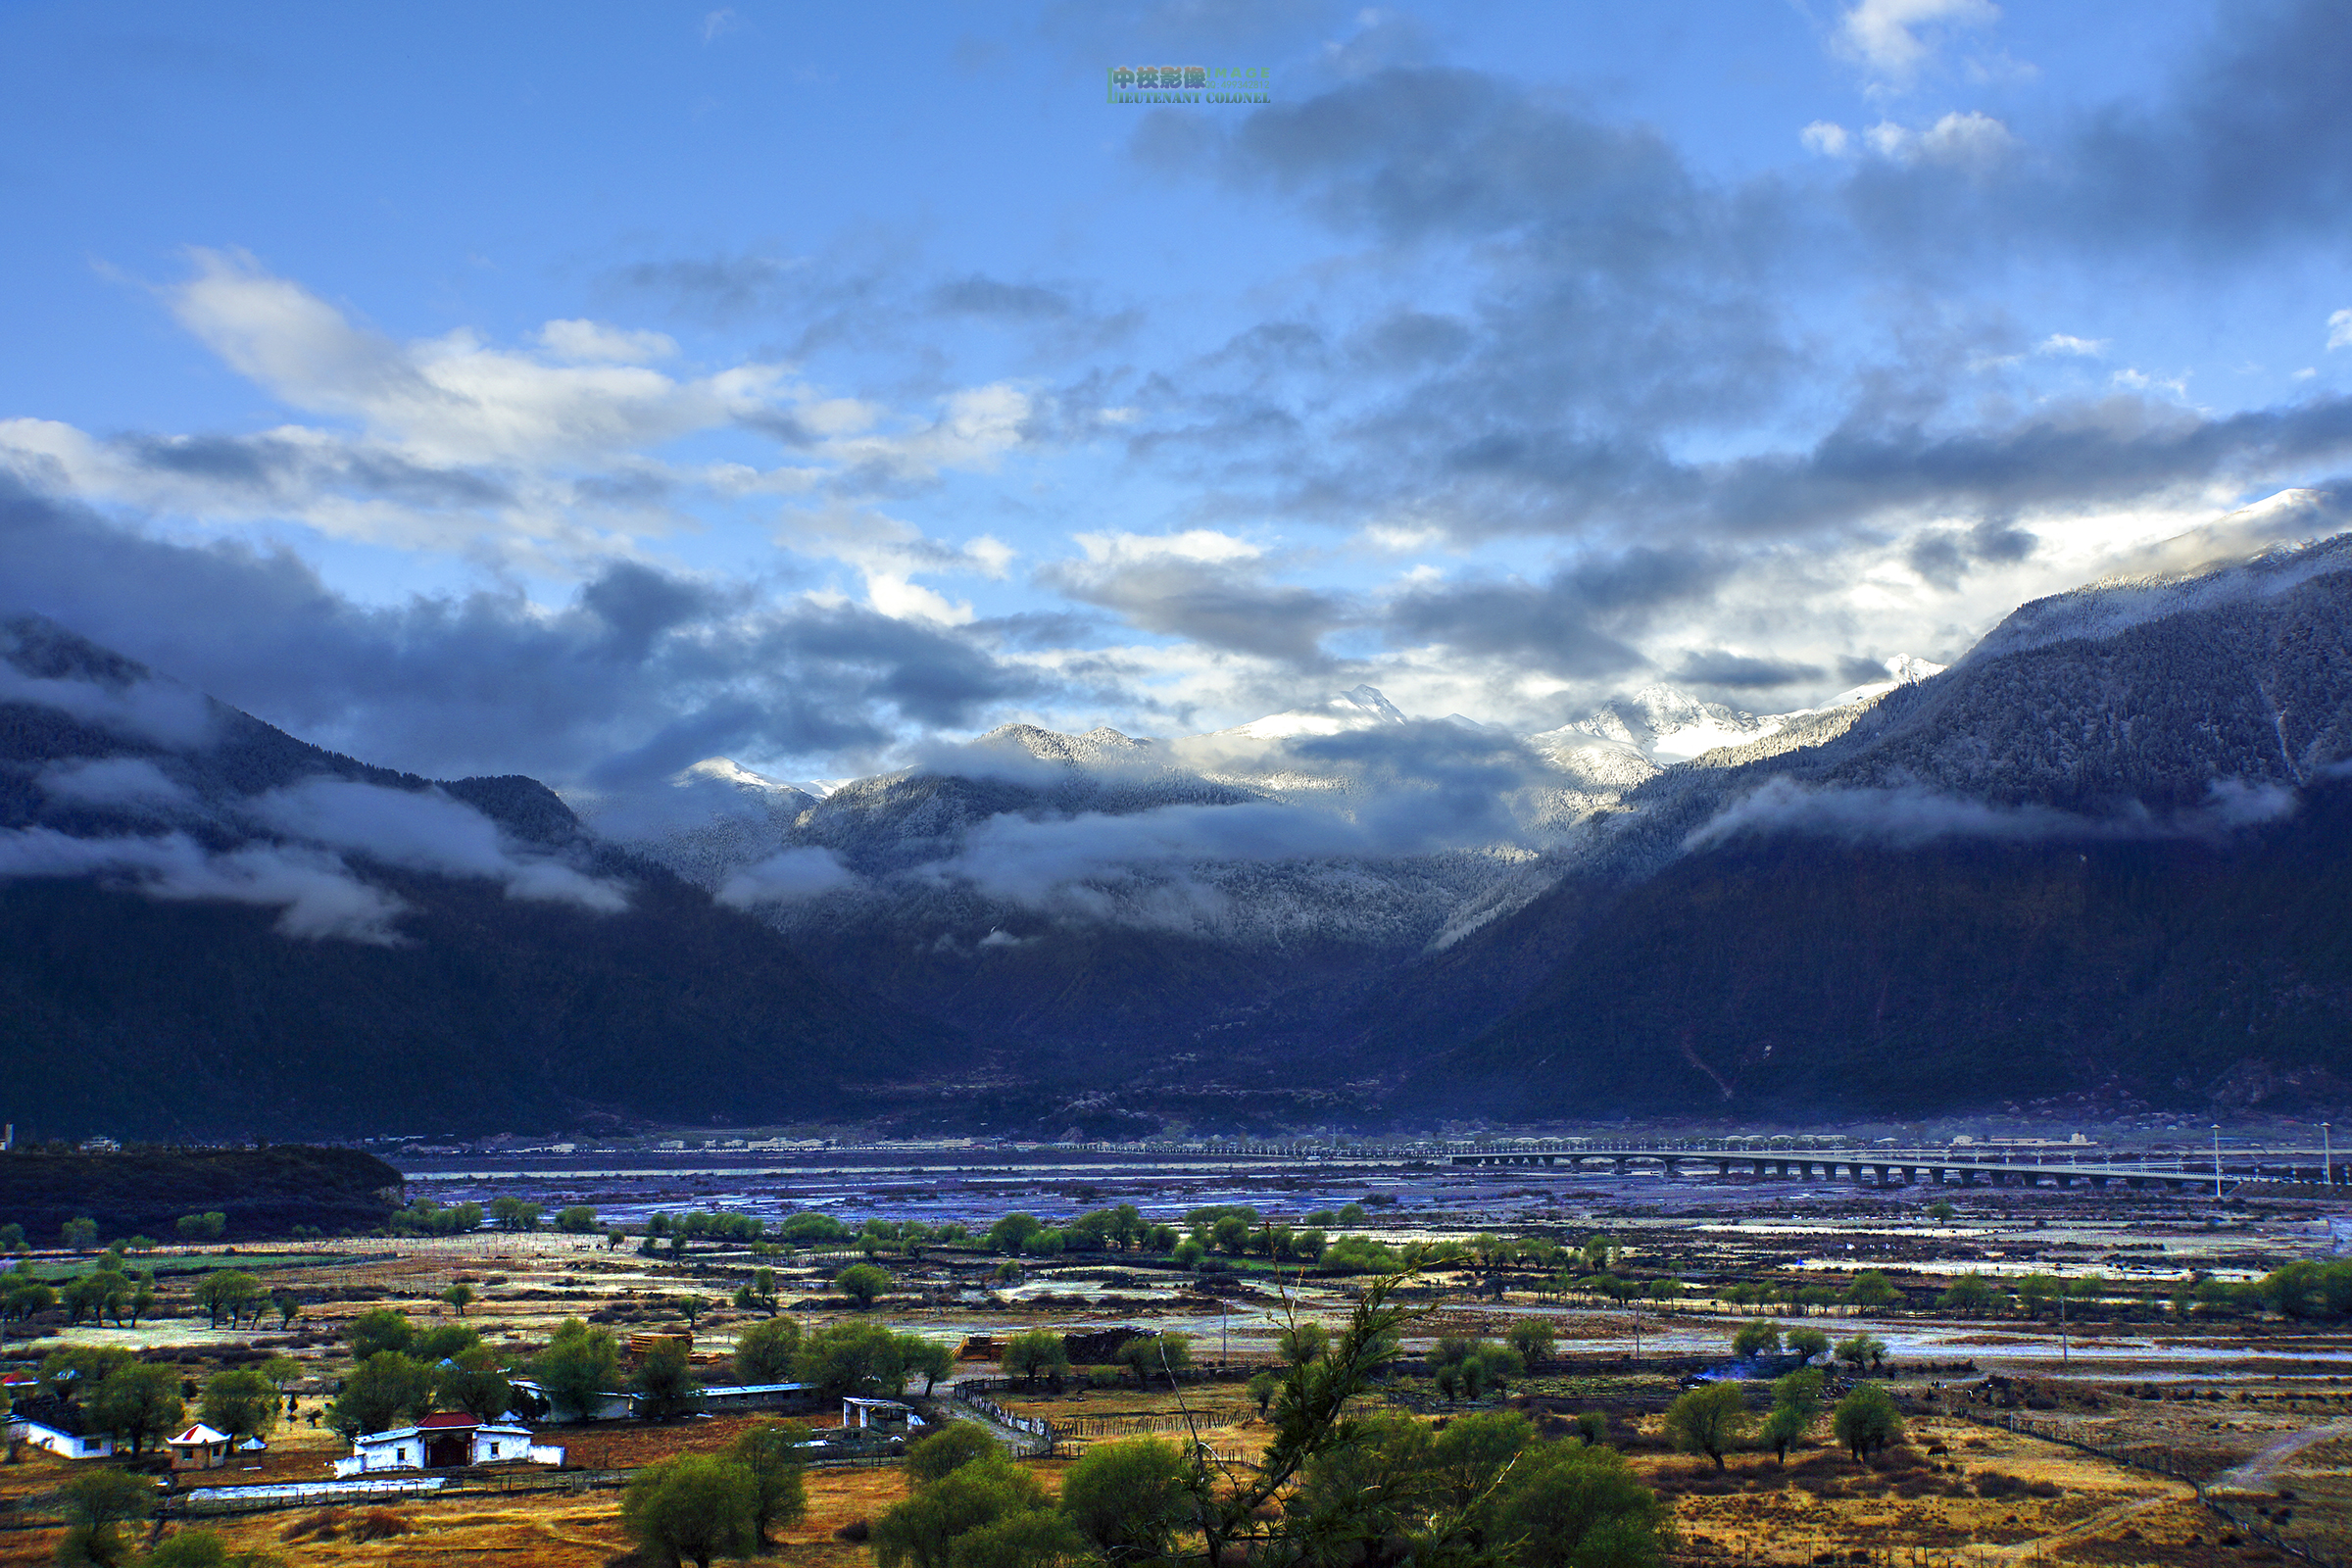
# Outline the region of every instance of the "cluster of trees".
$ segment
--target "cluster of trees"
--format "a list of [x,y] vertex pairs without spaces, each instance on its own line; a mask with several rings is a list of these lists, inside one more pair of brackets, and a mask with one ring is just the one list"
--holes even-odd
[[[1708,1456],[1722,1470],[1726,1454],[1745,1445],[1755,1429],[1740,1383],[1720,1381],[1681,1395],[1666,1412],[1666,1431],[1680,1450]],[[1902,1416],[1882,1385],[1865,1383],[1854,1386],[1833,1412],[1833,1431],[1859,1463],[1902,1437]],[[1812,1368],[1799,1368],[1773,1382],[1774,1406],[1762,1425],[1761,1440],[1784,1463],[1789,1449],[1806,1440],[1820,1416],[1824,1374]]]
[[253,1276],[238,1270],[217,1270],[207,1274],[194,1290],[194,1301],[207,1310],[212,1326],[219,1327],[224,1318],[231,1328],[248,1321],[257,1325],[265,1312],[276,1311],[282,1326],[289,1326],[301,1311],[300,1299],[288,1291],[269,1291]]
[[773,1545],[769,1532],[802,1519],[807,1507],[799,1446],[808,1438],[805,1427],[765,1420],[748,1428],[722,1454],[684,1454],[641,1469],[631,1480],[621,1502],[622,1523],[650,1558],[674,1562],[689,1560],[705,1568],[715,1558],[737,1559],[766,1552]]
[[114,1469],[90,1469],[75,1476],[59,1491],[66,1519],[66,1532],[55,1549],[54,1560],[64,1568],[101,1565],[105,1568],[283,1568],[285,1559],[264,1549],[233,1551],[221,1535],[210,1530],[182,1530],[164,1539],[151,1549],[140,1553],[125,1538],[123,1527],[146,1517],[154,1504],[153,1487],[135,1475]]
[[1497,1568],[1642,1568],[1657,1561],[1669,1529],[1664,1507],[1611,1447],[1543,1443],[1519,1412],[1485,1412],[1450,1422],[1442,1433],[1400,1412],[1382,1411],[1343,1421],[1327,1419],[1312,1364],[1291,1367],[1291,1387],[1314,1401],[1290,1410],[1279,1484],[1226,1476],[1200,1455],[1165,1439],[1140,1438],[1093,1446],[1068,1469],[1055,1502],[982,1431],[959,1422],[910,1447],[906,1468],[912,1495],[874,1520],[869,1541],[882,1568],[1071,1568],[1077,1564],[1165,1562],[1196,1538],[1216,1562],[1235,1544],[1272,1561],[1380,1563],[1438,1562]]
[[444,1207],[429,1198],[417,1197],[405,1208],[392,1216],[386,1228],[397,1236],[419,1236],[467,1234],[479,1229],[485,1216],[482,1205],[469,1201]]
[[1488,1391],[1499,1393],[1526,1374],[1526,1356],[1515,1347],[1481,1339],[1450,1336],[1440,1339],[1428,1356],[1433,1381],[1444,1397],[1475,1399]]
[[[753,1325],[739,1335],[732,1364],[733,1375],[742,1385],[796,1381],[810,1385],[827,1400],[855,1395],[895,1396],[912,1376],[924,1377],[926,1394],[955,1367],[950,1348],[916,1334],[895,1333],[879,1324],[852,1321],[830,1324],[804,1335],[795,1320],[778,1316]],[[552,1397],[556,1386],[547,1384]]]
[[175,1222],[175,1231],[184,1243],[195,1244],[222,1239],[226,1230],[226,1214],[222,1211],[208,1211],[201,1213],[182,1215]]
[[463,1410],[480,1420],[493,1420],[514,1407],[516,1396],[501,1358],[481,1343],[477,1330],[461,1322],[420,1329],[396,1309],[376,1308],[352,1319],[344,1333],[356,1364],[326,1409],[326,1424],[345,1437],[388,1429],[442,1409]]

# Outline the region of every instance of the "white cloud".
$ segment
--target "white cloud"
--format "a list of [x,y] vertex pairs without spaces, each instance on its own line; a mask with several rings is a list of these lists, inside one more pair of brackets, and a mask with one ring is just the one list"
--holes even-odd
[[30,704],[65,711],[80,722],[128,736],[177,748],[202,747],[214,739],[215,723],[210,705],[203,695],[181,685],[154,678],[114,685],[74,679],[53,679],[28,675],[0,658],[0,702]]
[[1860,63],[1881,81],[1897,87],[1906,83],[1928,63],[1941,34],[1961,28],[1986,28],[1997,23],[2002,12],[1991,0],[1860,0],[1841,19],[1836,42],[1839,52]]
[[156,763],[144,758],[114,757],[99,759],[73,759],[50,762],[36,775],[35,784],[52,800],[109,808],[127,808],[192,805],[194,796],[182,785],[166,775]]
[[[699,376],[652,368],[677,352],[668,335],[581,318],[549,320],[525,348],[499,348],[467,329],[405,343],[378,332],[241,253],[197,250],[191,278],[160,291],[178,320],[225,363],[310,420],[239,436],[97,438],[55,420],[0,419],[0,466],[38,487],[213,521],[297,520],[337,538],[507,562],[551,574],[570,574],[692,522],[679,504],[692,494],[727,500],[758,494],[807,494],[828,485],[837,494],[929,482],[952,470],[988,470],[1025,441],[1034,400],[1005,381],[949,391],[928,410],[897,411],[802,384],[776,365],[746,363]],[[782,439],[794,461],[765,471],[738,462],[674,466],[662,453],[679,439],[727,427]]]
[[1848,155],[1852,146],[1850,134],[1841,124],[1824,121],[1816,121],[1806,125],[1799,133],[1801,144],[1809,151],[1821,156],[1840,158]]
[[2092,358],[2103,358],[2109,345],[2109,341],[2088,339],[2062,333],[2052,333],[2036,346],[2035,353],[2046,356]]
[[2013,133],[1997,119],[1973,111],[1948,113],[1925,130],[1915,130],[1890,121],[1883,121],[1863,133],[1873,152],[1892,162],[1925,164],[1957,169],[1976,175],[1987,172],[2010,155],[2019,144]]
[[545,322],[538,336],[547,351],[568,361],[640,365],[675,356],[678,347],[671,337],[656,331],[624,329],[586,319],[562,319]]
[[1256,559],[1264,552],[1252,543],[1215,530],[1198,529],[1173,534],[1150,535],[1131,533],[1082,533],[1072,536],[1091,562],[1110,565],[1124,565],[1175,560],[1199,564],[1218,564]]
[[407,906],[393,895],[355,879],[337,857],[314,851],[273,846],[256,846],[213,856],[184,835],[82,839],[36,827],[0,831],[0,879],[95,876],[121,880],[133,891],[158,900],[230,902],[280,908],[275,927],[282,935],[311,939],[334,938],[377,945],[396,945],[400,939],[390,924]]
[[2352,346],[2352,308],[2333,312],[2328,318],[2328,331],[2327,346],[2328,350]]
[[791,849],[734,873],[715,895],[717,902],[739,907],[793,902],[857,885],[858,879],[844,867],[832,852],[815,846]]
[[256,799],[251,806],[257,817],[279,832],[409,869],[501,881],[511,899],[567,903],[599,912],[616,912],[627,907],[626,892],[615,883],[591,878],[546,856],[516,852],[504,842],[496,824],[476,810],[435,789],[411,791],[328,778],[313,778]]

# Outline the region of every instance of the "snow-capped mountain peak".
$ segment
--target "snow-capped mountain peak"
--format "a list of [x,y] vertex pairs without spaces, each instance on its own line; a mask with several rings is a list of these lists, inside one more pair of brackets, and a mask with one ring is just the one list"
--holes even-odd
[[1271,714],[1222,733],[1256,740],[1271,740],[1331,735],[1386,724],[1407,723],[1406,715],[1371,685],[1360,685],[1312,705]]

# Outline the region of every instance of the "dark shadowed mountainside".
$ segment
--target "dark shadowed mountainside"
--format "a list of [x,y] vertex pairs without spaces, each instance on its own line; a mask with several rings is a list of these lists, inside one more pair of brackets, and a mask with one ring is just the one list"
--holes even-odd
[[645,861],[585,835],[562,800],[528,778],[486,778],[437,785],[318,750],[36,620],[10,622],[9,690],[0,690],[0,838],[11,875],[0,881],[0,1113],[35,1137],[108,1133],[122,1138],[301,1137],[566,1127],[646,1118],[738,1124],[840,1116],[873,1105],[959,1059],[956,1036],[820,977],[772,930]]
[[230,1245],[288,1234],[295,1225],[311,1225],[329,1234],[379,1229],[401,1204],[404,1177],[380,1159],[354,1150],[277,1146],[253,1149],[133,1149],[109,1154],[20,1150],[0,1154],[0,1223],[21,1223],[36,1246],[55,1246],[64,1223],[79,1216],[96,1221],[101,1242],[143,1235],[170,1240],[179,1216],[219,1211],[226,1219],[222,1237]]

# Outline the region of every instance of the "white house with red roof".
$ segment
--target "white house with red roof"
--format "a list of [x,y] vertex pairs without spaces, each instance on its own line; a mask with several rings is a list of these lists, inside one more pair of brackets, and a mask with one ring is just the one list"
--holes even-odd
[[232,1439],[227,1435],[199,1422],[166,1441],[171,1456],[171,1467],[173,1472],[220,1468],[226,1464]]
[[352,1455],[334,1462],[338,1478],[402,1469],[450,1469],[508,1462],[525,1462],[562,1465],[564,1453],[564,1447],[536,1444],[528,1428],[500,1422],[485,1423],[466,1412],[447,1412],[428,1415],[414,1425],[355,1437]]

